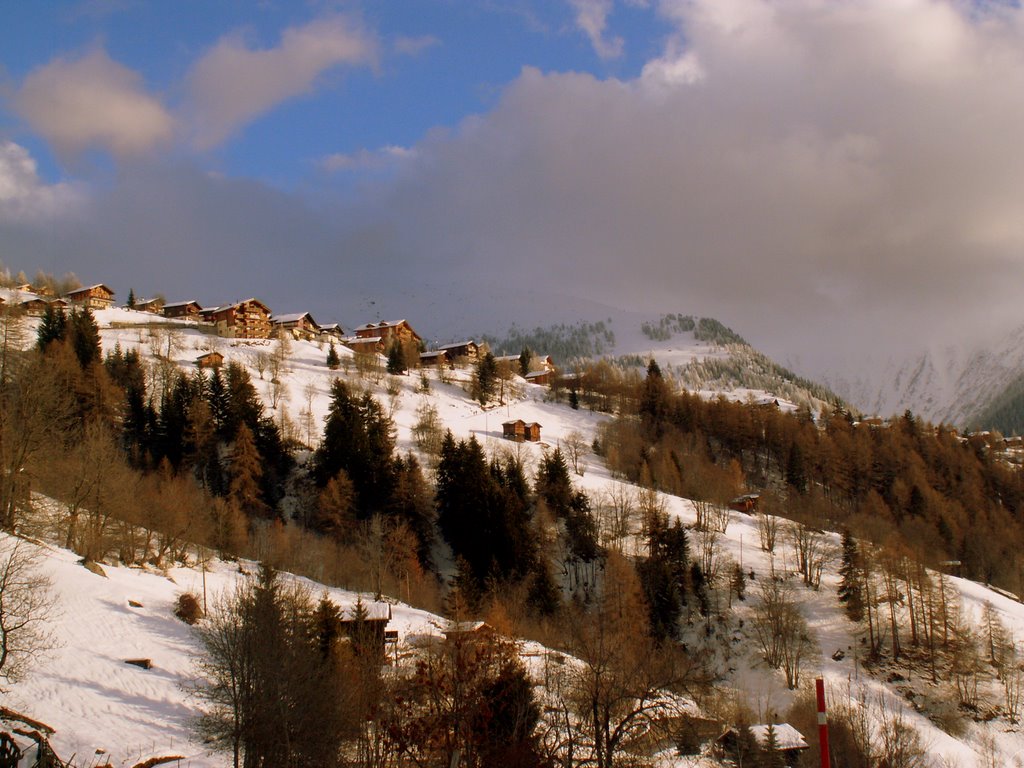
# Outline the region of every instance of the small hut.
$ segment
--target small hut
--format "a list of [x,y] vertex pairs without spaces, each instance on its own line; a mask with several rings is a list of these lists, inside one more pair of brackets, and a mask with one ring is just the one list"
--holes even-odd
[[221,367],[224,361],[224,357],[220,352],[212,351],[199,356],[196,360],[196,365],[201,369],[211,368],[215,369]]

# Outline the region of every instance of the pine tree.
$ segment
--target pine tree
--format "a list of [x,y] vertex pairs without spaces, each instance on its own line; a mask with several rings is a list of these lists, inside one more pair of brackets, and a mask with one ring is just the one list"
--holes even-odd
[[863,618],[864,610],[863,577],[863,562],[857,543],[849,529],[844,529],[842,536],[842,550],[841,563],[839,571],[841,580],[838,590],[838,598],[845,606],[847,615],[852,621],[859,622]]
[[54,307],[53,303],[48,303],[37,331],[37,348],[41,351],[45,351],[52,342],[64,340],[67,332],[67,317],[62,307]]
[[127,308],[134,311],[136,304],[136,299],[133,288],[130,288],[127,300]]
[[530,364],[533,354],[528,346],[524,346],[521,352],[518,360],[519,372],[521,376],[525,378],[530,372]]
[[89,308],[85,307],[71,315],[68,331],[69,339],[80,366],[84,370],[90,367],[92,363],[101,360],[101,345],[98,326]]
[[493,397],[498,381],[498,373],[497,364],[493,354],[489,350],[477,363],[473,381],[473,397],[484,406]]
[[392,341],[389,349],[386,368],[387,372],[392,375],[401,375],[406,373],[407,369],[407,363],[402,345],[397,338]]
[[330,344],[326,359],[326,365],[331,370],[337,370],[340,365],[340,359],[334,344],[332,340]]
[[251,518],[268,516],[270,511],[262,500],[260,483],[263,473],[261,457],[256,447],[252,433],[244,423],[238,427],[230,468],[229,498],[237,505],[240,510]]

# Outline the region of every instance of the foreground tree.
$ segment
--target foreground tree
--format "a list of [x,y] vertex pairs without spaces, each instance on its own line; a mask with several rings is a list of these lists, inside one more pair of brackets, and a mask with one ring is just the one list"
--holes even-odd
[[568,666],[560,705],[567,716],[563,718],[577,733],[568,735],[574,749],[587,753],[587,763],[605,768],[626,764],[623,753],[630,740],[679,714],[682,698],[675,696],[696,680],[697,667],[673,641],[661,642],[653,638],[648,630],[648,614],[639,580],[626,559],[612,552],[608,557],[600,594],[592,610],[577,609],[569,619],[569,651],[580,663]]
[[39,571],[33,547],[22,540],[5,536],[0,541],[0,680],[10,684],[23,678],[31,663],[53,646],[53,640],[45,628],[53,615],[54,600],[50,591],[50,581]]
[[351,708],[343,673],[345,664],[328,622],[315,620],[330,611],[314,608],[308,594],[299,587],[284,587],[273,570],[263,566],[256,580],[242,583],[214,603],[208,620],[198,630],[205,654],[197,662],[203,681],[195,691],[205,710],[195,725],[199,735],[217,747],[231,753],[235,768],[276,768],[280,766],[306,766],[324,768],[338,765],[341,748],[347,734],[353,731]]

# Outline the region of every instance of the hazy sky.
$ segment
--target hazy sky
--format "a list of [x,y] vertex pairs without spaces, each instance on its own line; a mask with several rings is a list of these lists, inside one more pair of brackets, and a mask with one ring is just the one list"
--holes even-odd
[[904,349],[1024,323],[1024,151],[1024,11],[1008,0],[372,0],[361,2],[150,2],[88,0],[84,2],[8,3],[0,30],[0,260],[15,270],[75,271],[85,282],[109,282],[123,298],[130,289],[212,304],[257,294],[279,312],[312,310],[319,320],[352,323],[406,315],[428,336],[447,336],[576,313],[586,300],[631,310],[685,312],[715,316],[782,360],[799,360],[812,375],[840,356],[849,371],[865,349]]

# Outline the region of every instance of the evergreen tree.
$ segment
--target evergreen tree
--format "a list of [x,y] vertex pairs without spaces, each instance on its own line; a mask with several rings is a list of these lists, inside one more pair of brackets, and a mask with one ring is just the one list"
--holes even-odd
[[519,372],[521,376],[525,378],[530,372],[530,364],[533,354],[528,346],[524,346],[520,354],[518,361]]
[[340,365],[340,359],[334,344],[331,340],[326,359],[326,365],[331,370],[337,370]]
[[431,491],[423,475],[418,461],[412,453],[408,453],[404,458],[398,457],[395,461],[396,484],[389,512],[396,519],[404,521],[415,536],[417,543],[417,557],[422,568],[429,571],[433,568],[431,552],[434,544],[435,532],[435,510]]
[[68,327],[68,337],[80,366],[84,370],[90,367],[93,363],[101,360],[101,344],[99,334],[99,330],[91,311],[85,307],[71,315]]
[[396,338],[392,340],[388,353],[386,369],[389,374],[394,375],[401,375],[406,373],[407,369],[407,364],[404,351],[401,342]]
[[356,398],[345,382],[339,379],[331,385],[331,404],[326,421],[322,442],[314,457],[313,475],[318,485],[322,487],[343,468],[355,487],[357,516],[361,519],[367,519],[376,513],[386,512],[395,490],[396,476],[393,425],[376,399],[366,391]]
[[134,311],[136,304],[136,299],[133,288],[130,288],[127,300],[127,308]]
[[436,494],[438,514],[437,521],[438,529],[456,556],[467,565],[466,577],[472,581],[470,591],[479,591],[489,579],[497,582],[518,581],[530,574],[536,574],[537,550],[528,507],[520,495],[520,487],[525,482],[512,466],[508,472],[499,465],[488,466],[481,447],[474,437],[457,443],[448,431],[443,442],[437,474]]
[[663,378],[660,368],[655,360],[651,359],[648,365],[646,378],[640,393],[640,399],[638,410],[641,421],[642,432],[647,440],[653,442],[659,440],[664,432],[668,420],[669,406],[669,388]]
[[474,373],[472,393],[474,398],[484,405],[493,397],[498,383],[498,374],[497,363],[493,354],[489,350],[483,357],[479,359]]
[[865,606],[863,588],[863,564],[859,548],[849,529],[844,529],[842,535],[842,548],[841,563],[839,571],[841,579],[838,591],[838,599],[844,604],[847,615],[852,621],[859,622],[863,617]]
[[46,307],[37,331],[37,348],[44,353],[52,342],[64,340],[67,332],[67,317],[62,307],[54,307],[53,303],[48,303]]
[[269,516],[270,510],[262,500],[260,481],[263,475],[262,460],[256,447],[252,433],[243,422],[237,431],[231,460],[230,473],[229,497],[243,513],[252,518]]

